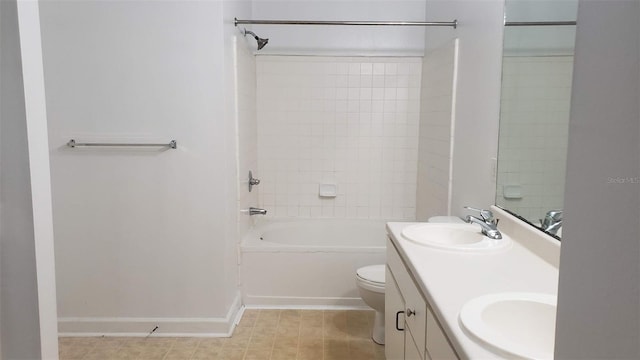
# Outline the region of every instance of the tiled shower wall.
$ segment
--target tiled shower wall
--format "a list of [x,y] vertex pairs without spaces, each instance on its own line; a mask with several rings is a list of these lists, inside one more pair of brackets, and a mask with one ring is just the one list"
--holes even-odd
[[[497,203],[532,221],[537,221],[549,210],[563,208],[569,113],[573,66],[573,56],[522,56],[520,57],[505,57],[503,61],[503,84],[501,108],[497,198]],[[504,189],[509,186],[521,190],[522,199],[505,199]]]
[[[415,220],[418,134],[420,103],[421,57],[332,57],[310,56],[257,56],[258,176],[262,181],[259,187],[260,205],[268,210],[270,215],[281,217],[319,217]],[[337,195],[333,198],[319,197],[319,184],[337,185]]]

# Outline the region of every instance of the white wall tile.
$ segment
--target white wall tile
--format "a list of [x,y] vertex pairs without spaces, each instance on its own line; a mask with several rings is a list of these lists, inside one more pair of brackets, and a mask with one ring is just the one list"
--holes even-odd
[[[411,83],[409,74],[420,77],[420,57],[314,57],[258,56],[256,60],[258,131],[257,135],[259,172],[262,180],[259,193],[261,206],[275,208],[270,214],[289,217],[326,217],[392,219],[411,220],[415,218],[415,199],[417,168],[417,127],[408,124],[416,119],[419,112],[419,102],[408,99],[420,99],[419,81]],[[338,183],[338,197],[327,199],[318,197],[318,185],[322,182]]]

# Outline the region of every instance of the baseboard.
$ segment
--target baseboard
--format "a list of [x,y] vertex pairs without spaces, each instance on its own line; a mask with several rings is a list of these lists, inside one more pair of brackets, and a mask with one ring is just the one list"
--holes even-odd
[[[226,316],[218,318],[143,318],[121,317],[64,317],[58,319],[58,333],[60,337],[79,336],[110,336],[143,337],[151,336],[156,337],[230,337],[243,311],[240,293],[238,292]],[[157,325],[157,330],[153,330]]]
[[342,297],[308,297],[264,296],[260,296],[244,295],[244,304],[247,308],[302,309],[370,309],[360,298]]

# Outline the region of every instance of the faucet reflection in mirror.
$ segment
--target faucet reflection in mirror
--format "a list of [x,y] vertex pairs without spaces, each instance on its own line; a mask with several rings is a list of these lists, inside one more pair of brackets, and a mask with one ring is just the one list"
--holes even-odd
[[545,218],[540,220],[542,230],[555,235],[558,235],[558,231],[560,230],[563,221],[562,216],[563,211],[559,210],[551,210],[546,213]]

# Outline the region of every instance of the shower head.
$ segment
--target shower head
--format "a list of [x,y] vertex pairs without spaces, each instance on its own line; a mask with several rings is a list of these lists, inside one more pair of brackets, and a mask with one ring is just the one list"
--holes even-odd
[[251,31],[244,29],[244,34],[245,36],[248,34],[252,35],[257,42],[257,50],[261,50],[264,46],[266,46],[269,40],[268,38],[261,38]]

